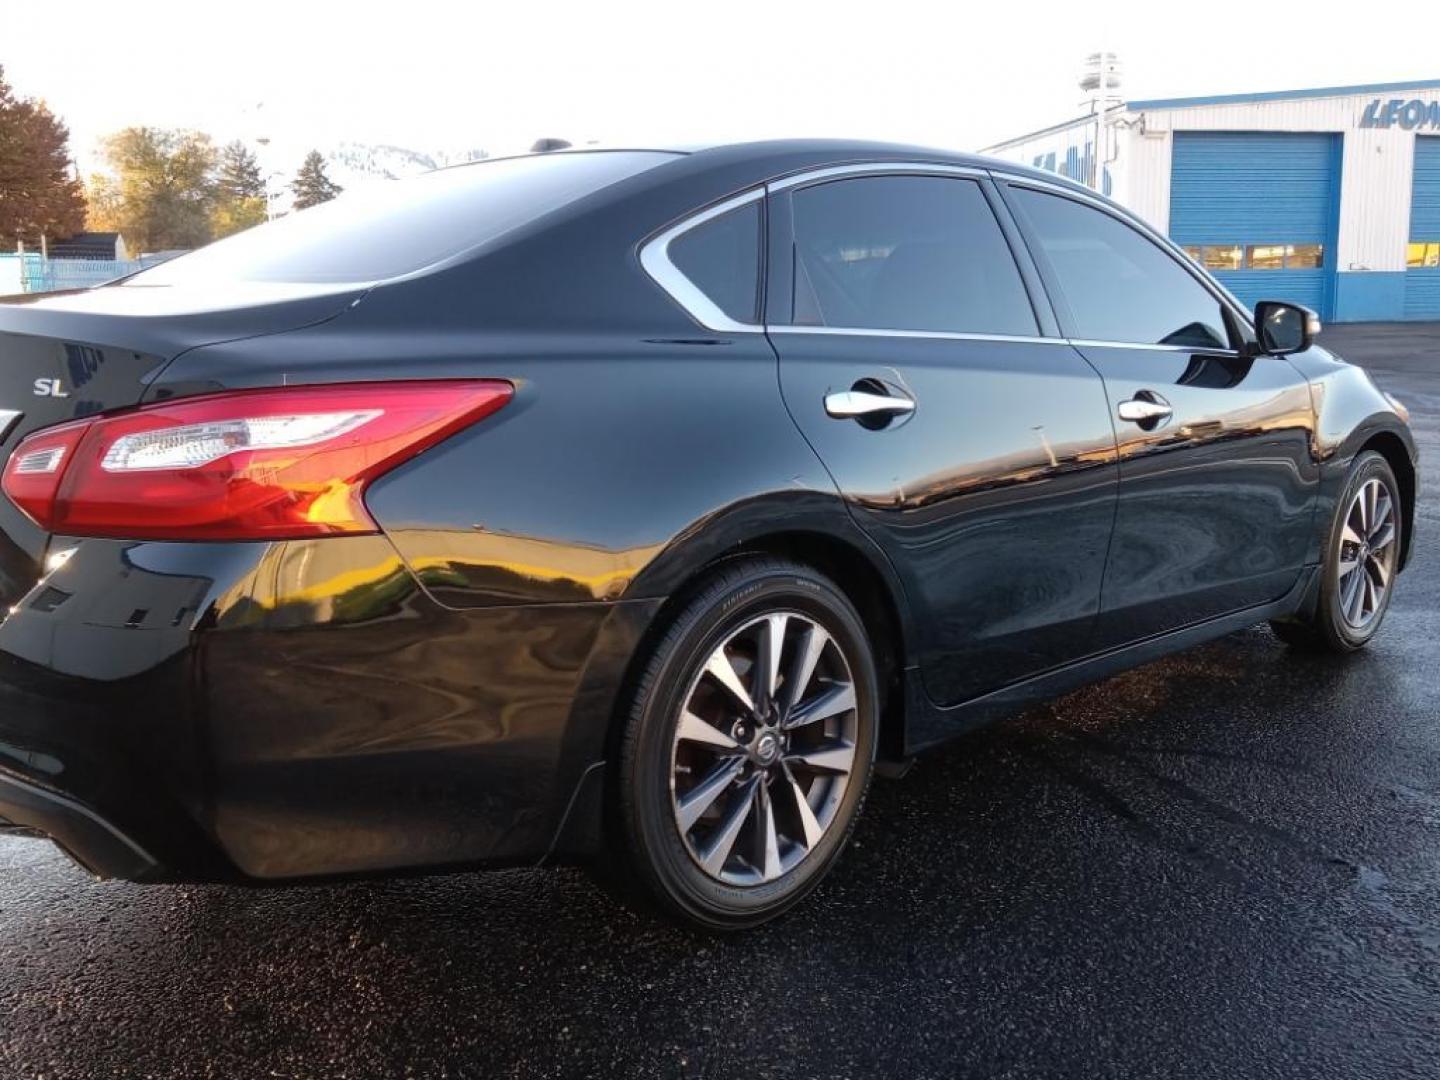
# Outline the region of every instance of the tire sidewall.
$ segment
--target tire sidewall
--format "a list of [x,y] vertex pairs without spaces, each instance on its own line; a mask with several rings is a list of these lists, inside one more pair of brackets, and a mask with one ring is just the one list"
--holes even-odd
[[[621,780],[629,789],[631,841],[639,848],[643,871],[662,897],[695,922],[722,928],[738,928],[771,918],[800,900],[817,885],[844,846],[866,794],[877,744],[878,692],[868,636],[852,604],[822,578],[798,571],[763,569],[717,597],[703,594],[676,622],[677,636],[668,642],[655,676],[634,709],[635,751]],[[670,789],[674,731],[691,684],[712,652],[734,631],[762,614],[792,610],[817,621],[837,641],[850,666],[857,697],[856,765],[836,815],[820,844],[799,865],[773,882],[747,887],[732,886],[711,877],[694,862],[674,823]]]

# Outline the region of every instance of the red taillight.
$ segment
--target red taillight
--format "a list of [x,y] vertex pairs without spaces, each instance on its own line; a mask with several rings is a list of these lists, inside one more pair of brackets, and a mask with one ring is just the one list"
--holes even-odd
[[47,531],[67,535],[129,539],[218,540],[275,539],[377,531],[361,500],[368,482],[506,404],[514,392],[506,381],[464,381],[349,384],[243,391],[155,405],[36,432],[19,443],[5,469],[4,493]]

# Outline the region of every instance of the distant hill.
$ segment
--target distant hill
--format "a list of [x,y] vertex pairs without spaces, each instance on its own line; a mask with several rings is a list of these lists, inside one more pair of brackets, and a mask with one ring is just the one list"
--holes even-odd
[[423,151],[391,145],[343,142],[324,152],[332,179],[344,186],[359,185],[374,179],[397,179],[412,176],[438,168],[486,159],[489,153],[482,149],[443,150]]
[[[327,175],[346,190],[356,190],[383,180],[392,180],[410,177],[439,168],[487,159],[490,154],[482,148],[422,151],[386,144],[341,142],[330,147],[322,147],[321,152],[325,158]],[[280,214],[289,211],[291,196],[287,180],[283,185],[276,183],[274,206]]]

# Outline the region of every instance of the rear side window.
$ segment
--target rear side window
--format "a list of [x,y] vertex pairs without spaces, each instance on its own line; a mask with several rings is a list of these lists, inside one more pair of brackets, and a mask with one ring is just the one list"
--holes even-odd
[[1035,316],[1010,248],[978,184],[970,180],[923,176],[883,176],[840,180],[802,189],[793,194],[796,286],[793,322],[797,325],[1031,336],[1038,332]]
[[626,151],[547,154],[483,162],[440,170],[402,181],[381,181],[328,202],[229,237],[128,279],[125,285],[139,287],[234,281],[313,283],[364,283],[411,273],[478,246],[595,191],[674,158],[671,153]]
[[690,228],[670,243],[667,252],[672,264],[728,317],[736,322],[754,324],[759,322],[761,219],[760,201],[756,200]]
[[1068,330],[1073,336],[1096,341],[1227,349],[1231,343],[1221,303],[1160,246],[1112,215],[1068,198],[1023,188],[1011,188],[1054,273],[1074,324]]

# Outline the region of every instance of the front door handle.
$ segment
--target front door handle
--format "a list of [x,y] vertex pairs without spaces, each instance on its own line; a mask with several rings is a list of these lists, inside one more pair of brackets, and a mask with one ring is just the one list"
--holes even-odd
[[1152,427],[1173,416],[1173,409],[1168,402],[1153,392],[1143,390],[1138,392],[1134,398],[1120,402],[1117,408],[1117,415],[1121,420]]
[[824,401],[826,413],[832,418],[843,419],[897,415],[913,412],[916,407],[915,401],[907,397],[894,396],[853,389],[826,394]]

